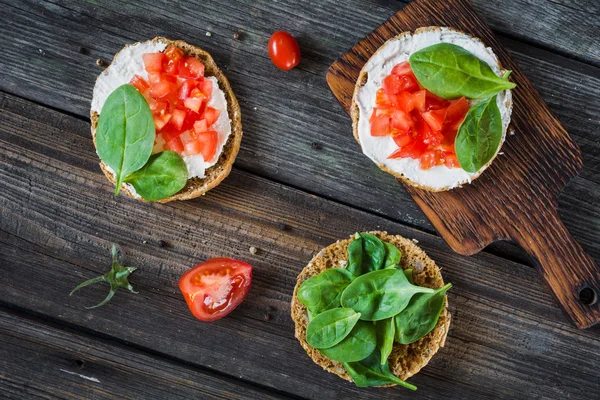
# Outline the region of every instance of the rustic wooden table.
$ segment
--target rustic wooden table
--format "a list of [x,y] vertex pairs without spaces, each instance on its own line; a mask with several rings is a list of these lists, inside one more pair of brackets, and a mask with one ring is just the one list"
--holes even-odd
[[[350,121],[328,90],[324,77],[328,66],[351,46],[405,4],[399,1],[214,1],[0,0],[0,398],[129,398],[133,399],[220,398],[340,398],[486,399],[491,398],[600,399],[600,327],[579,331],[570,324],[521,250],[509,244],[494,245],[472,258],[455,255],[442,241],[401,187],[362,155],[351,134]],[[166,204],[142,204],[122,196],[114,197],[111,186],[100,171],[89,131],[89,108],[94,80],[101,70],[95,60],[109,61],[124,44],[159,35],[183,39],[209,50],[229,78],[242,107],[244,132],[242,147],[230,178],[202,199]],[[420,388],[414,394],[402,389],[359,389],[314,365],[296,341],[288,308],[297,274],[319,249],[358,230],[380,229],[414,238],[443,269],[444,277],[455,285],[448,297],[454,319],[445,348],[411,381]],[[583,151],[585,167],[560,196],[560,212],[567,226],[585,249],[599,262],[600,190],[600,6],[596,0],[474,0],[475,9],[486,19]],[[215,323],[200,323],[191,316],[177,288],[178,277],[191,266],[211,256],[229,256],[246,260],[254,266],[254,282],[246,301],[228,317]],[[108,270],[110,241],[120,244],[127,264],[139,267],[130,280],[139,293],[119,292],[109,304],[91,312],[82,307],[102,300],[107,287],[95,286],[68,297],[75,284]],[[287,73],[276,69],[266,55],[266,44],[272,31],[286,29],[298,38],[304,57],[299,67]],[[260,250],[251,255],[250,245]]]

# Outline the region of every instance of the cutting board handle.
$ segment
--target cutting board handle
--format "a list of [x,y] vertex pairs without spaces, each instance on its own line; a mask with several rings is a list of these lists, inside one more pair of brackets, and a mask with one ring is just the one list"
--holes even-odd
[[563,223],[555,206],[548,205],[546,208],[539,204],[537,209],[525,217],[523,221],[517,222],[512,226],[515,230],[511,236],[518,243],[534,258],[538,270],[555,295],[558,301],[577,327],[581,329],[590,327],[600,321],[600,268],[593,258],[585,252],[578,242],[571,235]]

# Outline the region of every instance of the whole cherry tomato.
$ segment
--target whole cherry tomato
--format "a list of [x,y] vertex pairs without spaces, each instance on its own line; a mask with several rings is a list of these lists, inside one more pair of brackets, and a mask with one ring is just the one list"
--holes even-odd
[[299,64],[300,60],[300,49],[298,44],[294,37],[287,32],[283,31],[276,31],[271,37],[268,44],[268,51],[271,59],[275,66],[283,70],[289,70]]
[[221,319],[235,309],[244,299],[248,292],[252,278],[252,267],[244,262],[228,258],[213,258],[197,265],[185,273],[179,280],[179,287],[193,315],[200,320],[209,322]]

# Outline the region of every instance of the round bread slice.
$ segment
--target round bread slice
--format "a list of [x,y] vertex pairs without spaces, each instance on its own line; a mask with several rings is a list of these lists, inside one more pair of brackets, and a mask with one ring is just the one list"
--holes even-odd
[[[157,37],[152,40],[144,43],[163,43],[167,45],[173,45],[181,49],[186,56],[193,56],[202,62],[205,67],[205,76],[214,76],[217,80],[220,88],[224,93],[227,104],[227,108],[231,122],[231,132],[216,164],[206,169],[204,178],[194,177],[188,180],[184,188],[175,194],[157,202],[164,203],[176,200],[187,200],[199,197],[222,182],[230,173],[241,144],[242,134],[241,111],[237,100],[226,77],[218,67],[210,54],[201,48],[189,44],[181,40],[172,40],[161,37]],[[99,115],[96,111],[91,110],[90,114],[91,120],[91,130],[95,147],[96,145],[96,131]],[[114,174],[106,164],[101,161],[100,166],[107,178],[115,185],[115,179]],[[134,194],[131,187],[124,183],[120,190],[131,197],[142,201],[146,201],[139,196]],[[139,42],[125,46],[125,48],[139,44]],[[113,62],[118,58],[119,52],[113,57]],[[111,67],[109,66],[102,74],[106,73]]]
[[505,71],[491,48],[487,47],[481,40],[468,34],[452,28],[442,27],[423,27],[411,32],[404,32],[383,44],[371,57],[362,68],[354,90],[351,108],[351,116],[353,123],[353,135],[361,146],[363,152],[377,164],[379,168],[391,174],[408,184],[422,189],[435,192],[449,190],[474,181],[491,164],[500,151],[508,129],[513,104],[510,90],[506,90],[498,94],[497,103],[502,119],[502,139],[492,159],[475,173],[469,173],[459,168],[448,168],[443,165],[424,170],[419,169],[419,160],[410,158],[392,159],[386,157],[398,148],[391,137],[371,137],[369,118],[373,108],[376,89],[382,87],[381,80],[390,72],[394,65],[408,60],[411,54],[425,47],[443,42],[453,43],[465,48],[490,66],[498,76],[502,76]]
[[[352,381],[340,362],[329,359],[307,343],[306,338],[306,331],[309,321],[306,307],[297,299],[297,293],[300,285],[307,279],[316,275],[329,268],[345,268],[347,263],[347,247],[352,242],[352,238],[341,240],[321,250],[301,272],[298,276],[291,304],[291,315],[295,325],[295,336],[313,361],[327,371],[333,373],[346,380]],[[405,380],[420,371],[440,348],[444,346],[451,320],[451,315],[447,308],[447,295],[445,305],[434,329],[424,337],[409,345],[394,343],[392,353],[388,359],[391,372],[399,378]],[[444,284],[440,270],[432,259],[412,241],[399,235],[390,235],[386,232],[370,232],[382,240],[394,245],[403,253],[400,265],[403,269],[413,269],[413,280],[416,285],[433,288],[442,288]]]

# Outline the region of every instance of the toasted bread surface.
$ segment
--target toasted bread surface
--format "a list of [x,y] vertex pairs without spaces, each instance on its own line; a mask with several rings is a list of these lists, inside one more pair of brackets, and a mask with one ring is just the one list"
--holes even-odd
[[[357,142],[362,146],[359,136],[359,127],[360,111],[357,102],[357,98],[359,94],[359,90],[366,84],[368,78],[368,74],[366,70],[366,66],[373,57],[390,42],[397,40],[407,35],[416,34],[432,31],[439,31],[443,27],[431,26],[429,27],[423,27],[418,29],[413,32],[404,32],[386,41],[371,57],[367,62],[359,74],[353,95],[350,113],[352,121],[353,134]],[[490,166],[500,151],[505,140],[507,131],[503,131],[501,140],[497,150],[492,159],[471,177],[471,181],[464,181],[455,186],[448,186],[440,188],[434,188],[420,183],[410,179],[402,173],[395,171],[380,163],[376,162],[379,168],[386,172],[391,174],[407,184],[427,191],[438,192],[450,190],[463,184],[472,182],[482,174],[484,170]],[[452,28],[443,28],[470,36],[474,40],[483,43],[480,39],[469,35],[459,30]],[[512,99],[508,97],[506,105],[508,109],[512,110]],[[500,70],[503,70],[501,63],[498,60],[497,65]]]
[[[305,280],[318,274],[328,268],[340,267],[345,268],[347,261],[347,247],[352,242],[352,238],[341,240],[321,250],[298,275],[291,305],[291,312],[292,318],[295,323],[295,335],[311,359],[327,371],[335,374],[346,380],[351,380],[340,362],[329,359],[307,343],[306,338],[306,331],[309,321],[306,307],[298,300],[297,295],[299,287]],[[445,305],[435,328],[428,334],[416,342],[408,345],[394,344],[392,352],[388,360],[391,372],[399,378],[404,380],[412,376],[425,366],[437,351],[444,346],[451,319],[451,315],[447,308],[447,296]],[[400,265],[403,269],[414,269],[413,276],[415,284],[425,287],[438,288],[445,286],[440,270],[432,259],[412,241],[401,236],[376,231],[370,232],[380,239],[396,246],[403,253]]]
[[[241,111],[239,105],[227,79],[208,52],[196,46],[191,45],[181,40],[172,40],[161,37],[156,37],[150,42],[160,42],[180,48],[185,55],[195,57],[205,65],[205,76],[214,76],[217,80],[220,88],[224,93],[227,103],[227,108],[231,122],[231,133],[216,164],[206,170],[204,179],[195,177],[188,180],[184,188],[176,194],[157,202],[164,203],[176,200],[186,200],[195,198],[205,194],[209,190],[221,183],[229,174],[240,147],[242,136]],[[96,111],[90,111],[91,128],[94,145],[96,147],[96,132],[99,115]],[[100,167],[108,179],[115,185],[115,177],[105,163],[101,161]],[[122,184],[121,191],[138,200],[145,201],[139,196],[134,195],[127,184]],[[118,52],[113,59],[118,58]]]

